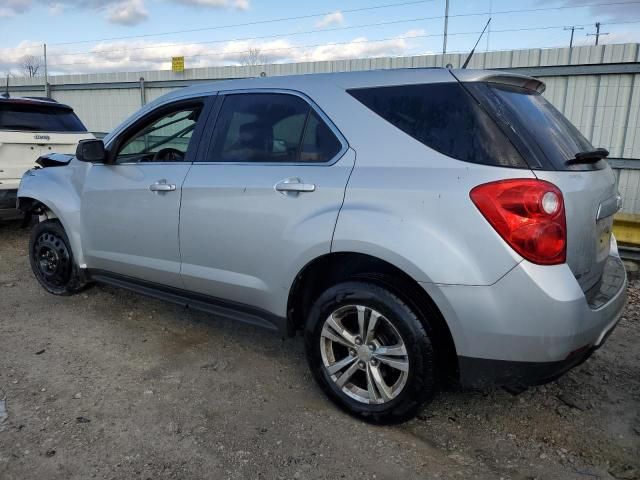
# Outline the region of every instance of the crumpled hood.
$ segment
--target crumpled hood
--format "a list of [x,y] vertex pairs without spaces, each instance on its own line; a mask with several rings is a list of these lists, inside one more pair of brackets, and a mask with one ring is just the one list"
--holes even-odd
[[74,158],[74,155],[68,154],[51,153],[40,157],[36,161],[36,163],[43,168],[51,167],[62,166],[68,165],[70,161]]

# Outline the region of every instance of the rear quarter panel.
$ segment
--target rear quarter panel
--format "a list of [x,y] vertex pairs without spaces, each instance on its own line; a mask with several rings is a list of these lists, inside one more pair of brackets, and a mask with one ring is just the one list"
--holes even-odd
[[[494,283],[523,259],[501,239],[468,197],[470,190],[479,184],[509,178],[535,178],[531,170],[487,166],[455,160],[425,146],[375,114],[341,88],[317,96],[319,105],[326,110],[356,152],[356,164],[349,181],[334,235],[332,251],[365,253],[386,260],[404,271],[417,281],[444,284],[487,285]],[[444,72],[438,76],[439,81],[452,81],[452,77]]]

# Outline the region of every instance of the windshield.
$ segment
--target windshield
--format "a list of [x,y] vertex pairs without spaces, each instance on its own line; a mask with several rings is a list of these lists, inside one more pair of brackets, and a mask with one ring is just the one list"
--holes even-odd
[[87,132],[86,128],[71,109],[58,106],[52,106],[24,103],[26,104],[12,103],[0,104],[0,129],[17,131],[40,132]]
[[577,153],[594,150],[593,146],[572,123],[538,92],[523,88],[501,84],[489,83],[485,84],[466,84],[469,88],[506,128],[517,137],[514,141],[532,167],[547,170],[569,170],[603,168],[607,162],[598,162],[598,164],[583,164],[571,165],[567,162],[574,160]]

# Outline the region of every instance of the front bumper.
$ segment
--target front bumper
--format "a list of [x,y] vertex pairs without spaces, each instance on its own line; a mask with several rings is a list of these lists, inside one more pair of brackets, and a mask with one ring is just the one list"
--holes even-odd
[[584,293],[567,265],[541,266],[523,261],[493,286],[423,285],[439,306],[450,327],[458,355],[461,384],[468,386],[503,385],[524,386],[551,381],[587,359],[595,349],[602,345],[622,315],[626,300],[626,273],[620,257],[611,255],[608,260],[600,283],[588,292]]

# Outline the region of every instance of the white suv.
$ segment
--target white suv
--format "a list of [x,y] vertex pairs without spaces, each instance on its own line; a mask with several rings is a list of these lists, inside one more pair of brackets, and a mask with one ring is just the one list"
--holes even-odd
[[16,194],[22,174],[35,165],[35,161],[41,156],[51,153],[74,153],[79,140],[94,138],[69,106],[60,104],[52,100],[32,98],[8,98],[0,97],[0,218],[15,216],[19,213],[16,209]]

